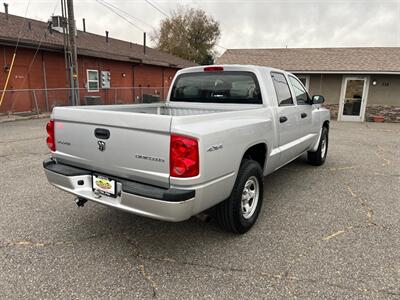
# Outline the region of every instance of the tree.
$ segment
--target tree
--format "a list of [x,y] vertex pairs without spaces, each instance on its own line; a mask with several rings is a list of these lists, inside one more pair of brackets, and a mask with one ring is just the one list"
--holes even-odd
[[212,64],[214,60],[215,54],[214,48],[221,34],[219,26],[219,22],[215,21],[212,17],[207,16],[204,10],[191,8],[189,9],[180,8],[173,13],[172,16],[161,21],[160,29],[153,32],[152,39],[155,43],[158,50],[164,51],[188,60],[201,64]]

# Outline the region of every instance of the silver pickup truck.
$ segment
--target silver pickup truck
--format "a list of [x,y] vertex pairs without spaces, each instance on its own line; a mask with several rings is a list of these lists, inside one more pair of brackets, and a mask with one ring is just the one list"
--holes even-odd
[[223,65],[194,67],[181,70],[176,74],[165,103],[100,106],[55,107],[47,127],[47,142],[52,157],[42,162],[49,182],[59,188],[75,195],[77,204],[81,206],[88,200],[143,216],[168,221],[183,221],[212,207],[222,228],[235,233],[244,233],[252,227],[258,217],[263,201],[263,178],[307,151],[310,164],[322,165],[327,157],[329,124],[329,111],[319,106],[325,99],[321,96],[310,96],[298,78],[291,74],[281,70],[258,66]]

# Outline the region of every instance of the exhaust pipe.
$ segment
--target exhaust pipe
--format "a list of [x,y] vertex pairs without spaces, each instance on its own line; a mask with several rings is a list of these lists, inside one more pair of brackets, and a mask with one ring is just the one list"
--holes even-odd
[[88,200],[83,198],[77,197],[75,200],[76,205],[79,207],[84,207],[84,205]]
[[211,217],[208,213],[204,212],[200,213],[194,216],[196,217],[196,218],[205,223],[209,223],[210,222],[212,218]]

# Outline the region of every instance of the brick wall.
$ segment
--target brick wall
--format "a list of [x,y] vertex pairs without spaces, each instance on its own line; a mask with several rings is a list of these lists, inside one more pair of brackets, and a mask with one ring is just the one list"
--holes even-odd
[[[133,67],[133,76],[134,86],[140,88],[135,91],[135,98],[144,94],[158,95],[162,101],[166,98],[168,89],[177,70],[173,68],[163,67],[160,71],[160,67],[145,65],[137,65]],[[154,89],[154,87],[160,87],[163,89]]]
[[[365,121],[373,121],[373,116],[383,116],[385,122],[400,122],[400,106],[391,105],[373,104],[367,104],[365,115]],[[330,110],[331,120],[337,120],[338,118],[339,104],[324,104],[322,105]]]
[[[133,97],[133,93],[132,89],[124,89],[123,92],[118,93],[117,94],[113,88],[133,87],[133,77],[132,64],[128,63],[91,57],[81,56],[78,60],[79,82],[81,103],[85,104],[84,98],[87,96],[100,96],[104,104],[125,103],[132,103]],[[101,71],[109,71],[111,75],[111,89],[101,89],[97,92],[87,91],[87,70],[97,70],[99,74],[99,78],[101,81]]]
[[[160,100],[165,100],[166,92],[177,69],[159,66],[137,64],[84,56],[78,56],[78,74],[81,104],[85,96],[100,96],[105,104],[124,103],[132,103],[136,98],[141,96],[145,93],[158,96]],[[44,89],[46,84],[48,89],[68,88],[68,82],[66,76],[65,63],[63,53],[44,51],[39,51],[33,61],[34,50],[30,49],[19,48],[17,54],[15,63],[7,89]],[[0,113],[10,113],[28,111],[35,111],[34,95],[30,92],[7,92],[3,103],[0,109]],[[122,88],[115,91],[114,89],[91,92],[86,91],[87,75],[87,69],[92,69],[100,71],[109,71],[111,75],[111,88]],[[50,109],[56,105],[68,105],[70,101],[66,91],[50,90],[46,93],[41,91],[34,92],[40,111],[46,111],[46,98]],[[14,51],[13,47],[0,46],[0,90],[3,89],[7,74],[4,66],[11,64],[12,55]],[[32,63],[31,69],[28,73],[28,67]],[[153,89],[146,88],[151,86]],[[46,73],[46,81],[44,76]]]
[[400,106],[388,105],[384,105],[378,104],[380,105],[367,105],[366,110],[366,121],[371,121],[373,120],[373,116],[375,116],[379,115],[384,116],[384,121],[387,122],[400,122]]

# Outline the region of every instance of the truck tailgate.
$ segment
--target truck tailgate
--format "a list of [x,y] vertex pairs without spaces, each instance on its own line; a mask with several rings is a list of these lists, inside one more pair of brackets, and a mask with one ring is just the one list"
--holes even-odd
[[[98,110],[85,107],[81,108],[56,107],[53,111],[53,117],[55,124],[56,152],[52,155],[61,162],[80,167],[107,175],[124,178],[165,187],[169,187],[169,153],[171,116],[127,112]],[[96,129],[109,134],[108,138],[95,133]]]

